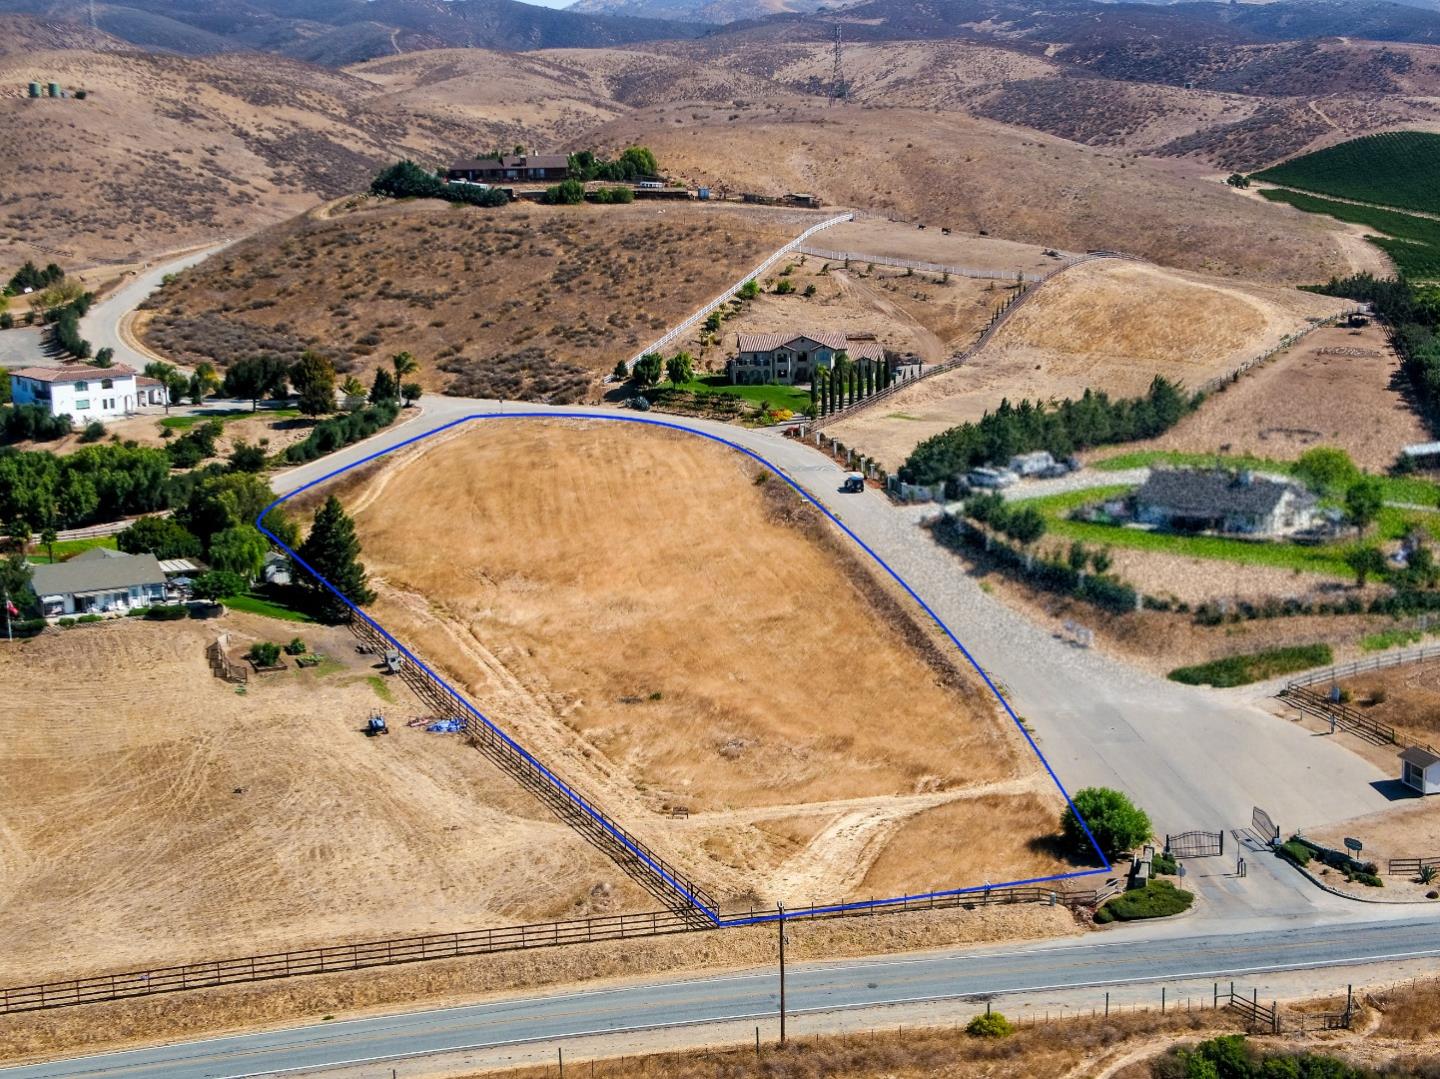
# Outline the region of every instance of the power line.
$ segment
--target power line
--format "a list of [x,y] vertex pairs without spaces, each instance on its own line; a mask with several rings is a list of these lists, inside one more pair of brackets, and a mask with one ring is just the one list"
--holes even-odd
[[838,22],[834,28],[833,67],[829,101],[833,105],[837,100],[844,102],[848,100],[848,89],[843,74],[843,50],[842,27]]

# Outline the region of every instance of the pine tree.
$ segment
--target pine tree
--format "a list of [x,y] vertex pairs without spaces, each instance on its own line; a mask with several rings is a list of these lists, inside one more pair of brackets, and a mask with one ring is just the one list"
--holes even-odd
[[388,370],[382,367],[377,368],[369,397],[370,403],[377,404],[383,401],[393,401],[399,396],[398,389],[395,379]]
[[[297,552],[302,560],[351,603],[364,604],[373,601],[375,594],[368,588],[365,569],[359,561],[360,545],[351,519],[344,512],[338,499],[331,495],[316,515],[310,533]],[[351,613],[349,607],[318,579],[310,578],[307,583],[315,594],[317,614],[326,622],[337,623],[348,620]]]

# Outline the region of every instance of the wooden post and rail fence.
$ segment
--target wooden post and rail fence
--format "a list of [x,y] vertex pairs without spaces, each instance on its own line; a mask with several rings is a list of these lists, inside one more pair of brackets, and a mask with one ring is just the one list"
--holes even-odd
[[[384,939],[109,974],[0,989],[0,1014],[68,1007],[197,989],[542,948],[726,929],[684,911],[666,910]],[[927,910],[984,908],[994,905],[1036,904],[1093,907],[1123,890],[1123,881],[1111,880],[1095,889],[1063,890],[1037,885],[987,889],[950,895],[895,900],[858,908],[838,904],[784,909],[786,919],[822,919],[862,917]],[[729,921],[741,924],[778,916],[778,910],[732,914]]]

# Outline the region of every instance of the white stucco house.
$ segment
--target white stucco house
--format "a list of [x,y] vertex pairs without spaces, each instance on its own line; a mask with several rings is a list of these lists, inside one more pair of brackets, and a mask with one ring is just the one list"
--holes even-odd
[[55,416],[66,414],[77,424],[120,417],[147,405],[162,405],[166,403],[166,389],[160,381],[141,375],[122,364],[103,369],[83,364],[68,364],[60,367],[27,367],[11,371],[11,393],[14,404],[38,404]]
[[121,612],[164,602],[166,598],[166,576],[154,554],[129,554],[103,548],[92,548],[65,562],[32,566],[32,587],[40,601],[44,616],[51,617],[92,613]]

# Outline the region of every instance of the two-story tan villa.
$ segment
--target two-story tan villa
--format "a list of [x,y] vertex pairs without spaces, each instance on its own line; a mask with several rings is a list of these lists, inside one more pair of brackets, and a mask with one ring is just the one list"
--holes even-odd
[[807,332],[737,333],[735,358],[727,362],[727,373],[731,381],[738,384],[762,384],[771,383],[792,385],[810,382],[816,370],[830,367],[836,354],[842,351],[861,366],[884,363],[884,349],[874,338],[854,338],[841,333]]

